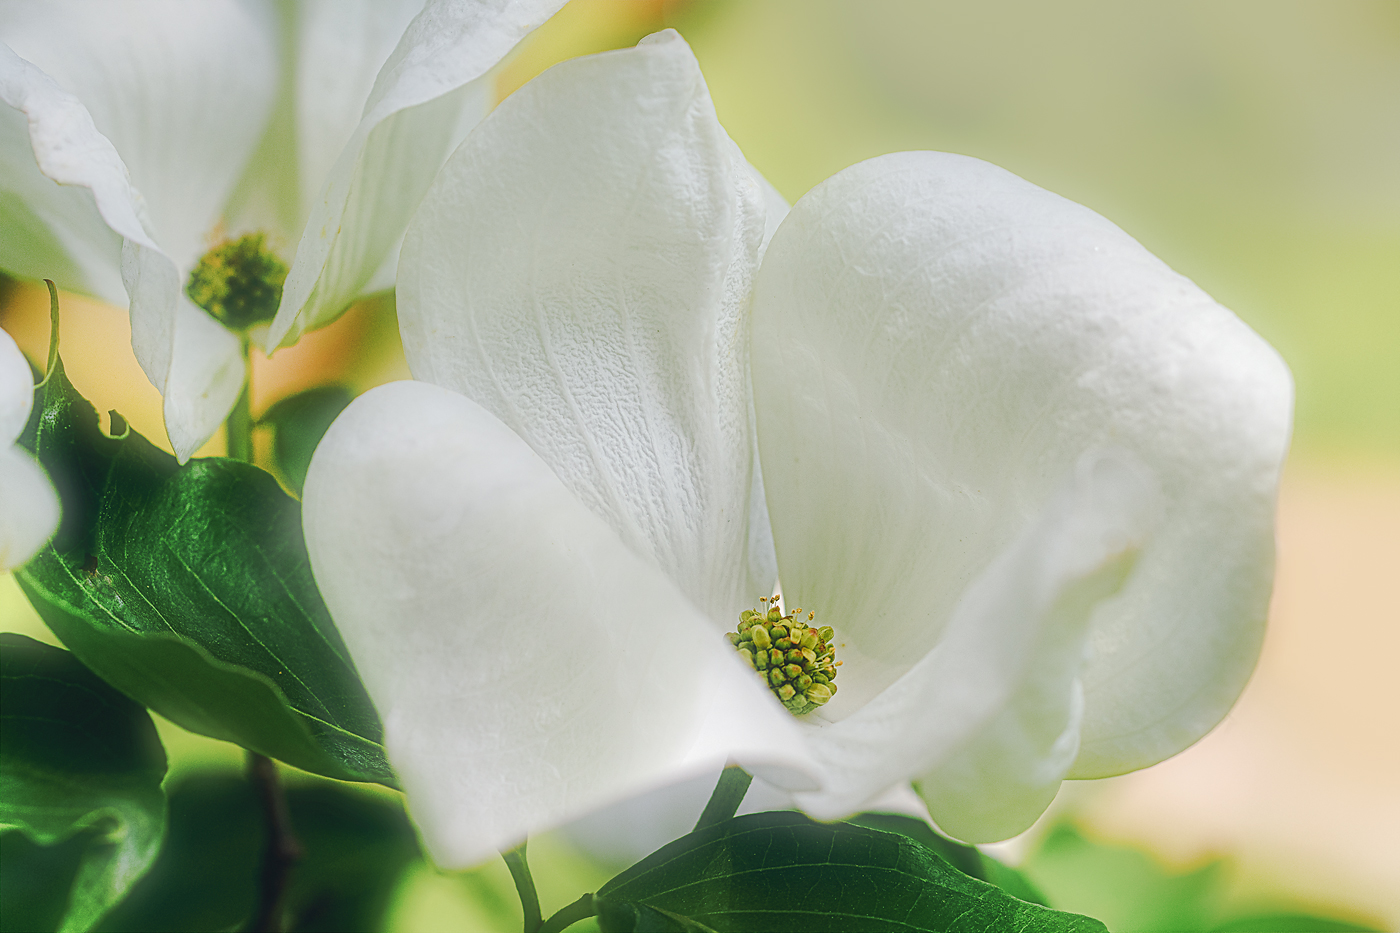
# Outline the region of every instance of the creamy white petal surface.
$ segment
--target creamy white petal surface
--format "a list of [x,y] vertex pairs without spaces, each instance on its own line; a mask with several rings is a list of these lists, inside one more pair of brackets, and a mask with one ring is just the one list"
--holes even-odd
[[[329,322],[365,291],[392,285],[392,260],[408,220],[434,172],[490,104],[490,70],[528,33],[562,5],[563,0],[453,0],[337,3],[277,4],[263,1],[97,3],[4,3],[0,37],[9,45],[0,61],[6,108],[0,114],[0,217],[9,233],[0,244],[0,266],[19,275],[45,277],[131,308],[134,352],[150,379],[164,394],[167,430],[177,456],[185,460],[217,430],[239,394],[243,380],[238,339],[207,319],[183,296],[184,281],[200,254],[221,238],[259,230],[293,265],[272,345]],[[309,309],[289,338],[285,330],[306,301]]]
[[[72,199],[72,192],[33,177],[90,189],[102,222],[123,238],[119,252],[80,247],[106,239],[85,226],[57,239],[73,241],[81,248],[67,257],[95,264],[64,285],[99,284],[101,297],[130,305],[133,349],[147,376],[164,395],[166,427],[176,454],[184,460],[216,431],[242,389],[239,341],[188,302],[183,293],[184,273],[200,254],[270,114],[274,100],[278,64],[275,15],[270,7],[256,4],[110,3],[91,5],[17,3],[7,6],[2,37],[22,56],[33,56],[33,62],[6,59],[6,103],[25,114],[36,165],[23,166],[24,190],[15,211],[92,222]],[[111,293],[109,270],[118,264],[128,303]],[[35,257],[20,272],[44,277],[42,257]]]
[[414,377],[462,392],[487,408],[529,443],[572,491],[639,553],[655,561],[706,614],[719,632],[772,586],[771,559],[746,572],[751,533],[758,553],[767,545],[763,512],[751,520],[752,430],[747,375],[746,305],[765,225],[764,192],[718,123],[695,58],[677,34],[666,31],[633,48],[564,62],[518,90],[484,121],[444,167],[407,234],[399,270],[398,299],[405,348]]
[[57,495],[44,472],[29,454],[14,444],[28,420],[32,408],[34,387],[28,363],[9,334],[0,329],[0,573],[25,563],[47,541],[57,527],[60,515]]
[[[829,777],[821,793],[796,795],[805,811],[833,819],[859,810],[894,777],[915,778],[935,820],[946,831],[969,841],[992,841],[1012,836],[1029,826],[1049,804],[1076,756],[1083,705],[1079,678],[1090,619],[1104,598],[1118,592],[1157,516],[1158,494],[1152,474],[1117,452],[1089,452],[1040,515],[966,588],[937,645],[896,681],[843,719],[813,726],[809,736]],[[869,673],[852,660],[849,672],[868,681]]]
[[[1093,609],[1084,637],[1086,656],[1076,672],[1065,667],[1072,642],[1045,630],[1048,673],[1026,664],[1026,681],[1005,683],[1009,713],[973,723],[961,757],[922,762],[931,811],[971,839],[1005,835],[1019,828],[957,796],[973,774],[1012,761],[1026,807],[1055,769],[1090,778],[1143,767],[1179,751],[1208,731],[1234,702],[1257,658],[1272,578],[1274,496],[1289,434],[1292,382],[1278,355],[1237,319],[1103,218],[976,159],[933,153],[900,153],[859,164],[831,178],[800,200],[770,243],[754,294],[755,395],[765,482],[785,595],[789,602],[814,607],[838,632],[842,692],[822,711],[835,720],[878,714],[884,691],[918,690],[950,703],[937,683],[910,684],[920,665],[976,663],[978,651],[957,658],[961,617],[986,603],[989,576],[1068,558],[1033,549],[1054,546],[1055,497],[1086,451],[1111,446],[1147,467],[1160,489],[1160,516],[1117,596]],[[1077,756],[1044,739],[1079,717]],[[1033,698],[1054,722],[1030,723],[1020,697]],[[957,720],[958,714],[930,702],[922,716]],[[1001,587],[1008,611],[1017,598],[1008,579]],[[934,787],[954,801],[942,812]]]
[[397,383],[367,392],[336,421],[312,459],[304,501],[306,535],[316,579],[384,721],[388,751],[430,853],[443,868],[466,867],[540,830],[637,793],[716,767],[732,757],[787,783],[798,783],[806,765],[795,723],[670,580],[626,545],[572,494],[521,439],[479,405],[448,390],[421,383]]
[[313,204],[285,286],[281,307],[268,335],[269,347],[281,346],[305,331],[334,320],[361,291],[393,248],[441,163],[491,106],[491,71],[524,37],[562,7],[564,0],[431,0],[411,23],[376,77],[359,122]]
[[0,446],[12,445],[23,430],[32,411],[34,388],[31,370],[26,359],[8,332],[0,329]]
[[[142,194],[147,232],[179,269],[188,269],[200,254],[272,111],[278,80],[278,23],[270,4],[212,0],[194,5],[176,1],[104,2],[95,4],[11,2],[5,5],[0,38],[81,102],[129,172],[131,183]],[[67,155],[76,165],[89,156],[72,144]],[[130,240],[133,236],[113,222],[113,229]],[[41,168],[54,177],[38,150]],[[119,258],[113,254],[105,261],[113,267]]]

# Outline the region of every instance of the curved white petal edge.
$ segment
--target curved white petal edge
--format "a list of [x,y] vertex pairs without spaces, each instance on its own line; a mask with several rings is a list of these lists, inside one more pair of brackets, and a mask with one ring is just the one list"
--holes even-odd
[[58,497],[46,474],[30,455],[14,444],[23,429],[32,409],[34,390],[29,364],[9,334],[0,329],[0,572],[8,571],[23,564],[45,544],[57,529],[60,513]]
[[[444,159],[490,107],[492,70],[526,34],[560,8],[564,0],[431,0],[410,23],[401,4],[338,9],[343,32],[302,43],[295,22],[312,29],[329,11],[320,5],[281,16],[270,3],[209,2],[201,4],[31,4],[8,7],[0,37],[14,42],[0,53],[0,98],[14,110],[0,113],[0,167],[6,171],[0,218],[24,235],[22,244],[0,244],[0,260],[11,272],[54,280],[131,308],[133,348],[146,374],[165,397],[166,429],[178,458],[185,460],[216,432],[239,396],[243,378],[240,341],[189,303],[183,292],[184,276],[211,240],[250,224],[297,251],[270,347],[330,322],[366,291],[393,283],[383,272],[419,199]],[[380,69],[372,87],[358,75],[326,75],[326,44],[354,49],[331,67]],[[392,51],[354,31],[379,26],[396,30],[409,23]],[[363,94],[344,133],[345,96]],[[88,189],[91,202],[51,183]],[[318,91],[334,114],[320,117]],[[314,180],[298,176],[310,167],[322,170]],[[340,157],[327,166],[327,146]]]
[[501,104],[447,162],[408,229],[399,269],[398,306],[405,351],[414,377],[461,392],[486,407],[527,441],[568,487],[640,554],[657,562],[716,625],[732,625],[738,613],[772,591],[774,569],[756,469],[747,367],[747,304],[770,209],[761,182],[718,123],[696,59],[679,35],[666,30],[631,48],[568,61],[540,75]]
[[758,682],[699,611],[654,564],[641,558],[579,500],[519,437],[479,405],[449,390],[409,381],[380,387],[357,399],[333,425],[312,459],[304,500],[305,532],[316,580],[384,722],[387,748],[425,842],[438,865],[450,868],[470,866],[538,831],[638,793],[738,760],[785,785],[814,787],[796,723]]
[[[131,183],[127,167],[109,139],[98,131],[88,110],[77,97],[59,87],[47,74],[0,44],[0,100],[26,116],[30,143],[41,174],[59,184],[89,189],[102,221],[122,238],[120,272],[131,310],[133,350],[146,375],[165,397],[166,429],[177,456],[183,461],[212,436],[240,393],[243,380],[239,340],[187,301],[177,264],[151,236],[144,198]],[[173,362],[184,357],[177,372]]]
[[378,74],[359,123],[325,181],[302,234],[267,341],[269,350],[294,342],[301,333],[334,320],[363,289],[391,250],[442,162],[491,107],[493,70],[527,34],[563,7],[565,0],[430,0],[410,24]]
[[[1215,725],[1237,698],[1257,658],[1272,581],[1274,497],[1291,425],[1291,378],[1276,353],[1237,319],[1099,215],[978,160],[937,153],[898,153],[847,168],[799,200],[769,244],[753,295],[754,385],[764,480],[787,601],[816,608],[838,632],[842,690],[823,712],[835,725],[815,731],[841,774],[826,794],[799,798],[815,813],[847,812],[868,791],[903,776],[917,779],[936,820],[966,840],[989,841],[1024,830],[1051,798],[1061,777],[1098,777],[1144,767],[1180,751]],[[1084,458],[1104,449],[1151,482],[1085,478]],[[1097,489],[1136,486],[1156,492],[1108,497],[1124,514],[1100,507]],[[902,745],[894,735],[912,721],[925,737]],[[1137,555],[1129,566],[1107,542],[1121,538]],[[1155,523],[1126,520],[1155,499]],[[1085,605],[1082,593],[1115,594]]]

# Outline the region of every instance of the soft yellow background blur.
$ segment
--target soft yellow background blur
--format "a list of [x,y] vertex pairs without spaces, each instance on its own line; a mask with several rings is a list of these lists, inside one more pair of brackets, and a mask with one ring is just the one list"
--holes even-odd
[[[1238,707],[1213,734],[1172,761],[1123,778],[1068,786],[1046,821],[1070,819],[1093,840],[1144,847],[1181,871],[1217,854],[1231,857],[1230,901],[1245,906],[1268,897],[1396,928],[1400,923],[1400,542],[1400,2],[1366,2],[980,3],[807,0],[576,0],[534,37],[500,80],[503,95],[561,58],[628,44],[666,24],[678,28],[696,50],[723,124],[750,159],[791,200],[850,163],[899,149],[941,149],[985,158],[1106,215],[1237,313],[1278,348],[1294,370],[1298,393],[1295,444],[1281,493],[1278,580],[1264,659]],[[289,391],[340,378],[361,388],[404,375],[388,302],[370,304],[258,368],[255,413]],[[124,312],[68,298],[62,340],[75,383],[102,408],[117,407],[148,437],[164,441],[158,398],[130,356]],[[42,358],[46,307],[40,290],[23,284],[0,296],[0,321],[37,358]],[[463,889],[416,876],[399,925],[410,930],[417,916],[474,915],[459,903]],[[11,582],[0,577],[0,615],[5,627],[32,631],[35,623]],[[193,756],[224,753],[178,737],[172,726],[164,733]],[[1013,858],[1033,850],[1039,828],[1006,848]]]

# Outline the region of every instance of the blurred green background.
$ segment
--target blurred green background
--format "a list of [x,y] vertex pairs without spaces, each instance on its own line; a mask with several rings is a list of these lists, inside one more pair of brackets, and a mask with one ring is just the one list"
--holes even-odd
[[[1140,775],[1070,787],[1042,826],[1002,853],[1019,861],[1057,905],[1099,916],[1114,930],[1211,929],[1243,914],[1304,909],[1386,929],[1400,923],[1400,792],[1393,784],[1400,767],[1400,700],[1392,670],[1400,645],[1400,603],[1389,580],[1400,557],[1400,2],[1140,2],[954,3],[899,0],[576,0],[531,39],[499,78],[501,96],[563,58],[628,45],[666,25],[679,29],[696,51],[722,122],[752,162],[791,200],[851,163],[901,149],[938,149],[981,157],[1104,214],[1247,321],[1284,354],[1298,384],[1295,447],[1282,500],[1279,588],[1262,666],[1235,715],[1197,748]],[[358,387],[405,376],[386,302],[377,302],[259,367],[256,410],[305,385],[334,378]],[[65,318],[63,342],[75,383],[102,408],[117,407],[148,437],[163,444],[158,398],[131,360],[115,360],[126,315],[94,306]],[[413,867],[390,910],[394,930],[509,929],[518,910],[503,864],[456,877]],[[608,876],[555,835],[530,844],[547,912]],[[31,354],[42,354],[47,306],[41,290],[21,284],[0,295],[0,317]],[[238,768],[239,751],[162,724],[178,781],[209,767]],[[10,580],[0,577],[2,625],[50,640]],[[1259,929],[1307,929],[1277,919]]]
[[[751,161],[792,201],[844,166],[897,149],[935,149],[980,157],[1104,214],[1251,324],[1287,358],[1298,384],[1296,440],[1301,451],[1400,457],[1400,3],[1371,0],[1124,3],[1109,0],[956,2],[925,0],[694,0],[684,3],[589,3],[577,1],[555,25],[611,15],[615,33],[599,28],[576,45],[621,45],[663,23],[679,29],[697,53],[723,124]],[[564,43],[542,36],[520,62],[522,74]]]

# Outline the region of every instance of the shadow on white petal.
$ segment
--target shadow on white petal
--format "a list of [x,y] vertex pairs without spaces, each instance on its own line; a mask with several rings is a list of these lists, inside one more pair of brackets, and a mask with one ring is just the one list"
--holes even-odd
[[708,621],[653,564],[639,557],[572,495],[528,446],[483,408],[447,389],[407,382],[380,387],[358,398],[334,424],[313,458],[306,485],[305,529],[316,580],[384,721],[389,754],[429,851],[441,867],[468,867],[524,837],[664,783],[716,767],[734,755],[795,769],[808,767],[793,723]]
[[1078,682],[1092,617],[1128,578],[1140,546],[1160,520],[1161,493],[1152,471],[1122,451],[1087,451],[1049,504],[976,579],[962,595],[938,645],[883,692],[835,723],[810,729],[809,735],[831,778],[826,792],[797,797],[808,812],[833,818],[866,806],[873,794],[894,782],[914,778],[938,826],[961,839],[980,842],[1009,837],[1029,826],[1048,803],[1075,759],[1083,700]]

